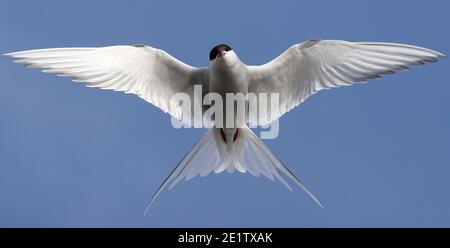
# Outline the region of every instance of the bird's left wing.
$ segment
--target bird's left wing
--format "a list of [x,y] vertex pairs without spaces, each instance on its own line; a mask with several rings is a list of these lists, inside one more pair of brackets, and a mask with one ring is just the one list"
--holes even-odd
[[434,62],[444,54],[425,48],[401,44],[365,42],[353,42],[334,40],[311,40],[291,47],[277,58],[262,66],[248,66],[249,92],[258,93],[279,93],[279,109],[275,109],[270,113],[262,113],[267,120],[261,119],[256,124],[265,125],[280,117],[318,91],[331,88],[350,85],[354,83],[361,83],[371,79],[379,78],[383,74],[389,74],[397,70],[407,69],[410,65],[419,65],[428,62]]
[[115,46],[95,48],[59,48],[24,51],[6,54],[8,56],[15,58],[15,62],[26,65],[31,68],[40,68],[47,73],[54,73],[60,76],[71,77],[73,81],[86,83],[90,87],[95,87],[135,94],[178,119],[182,118],[186,109],[181,108],[179,102],[173,101],[172,97],[177,93],[186,93],[192,98],[194,84],[204,85],[208,83],[208,68],[197,68],[187,65],[161,50],[142,45],[134,46]]

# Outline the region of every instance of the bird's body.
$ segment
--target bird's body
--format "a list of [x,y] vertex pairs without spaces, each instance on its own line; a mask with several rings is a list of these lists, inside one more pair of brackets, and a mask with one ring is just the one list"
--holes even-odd
[[[158,189],[148,205],[147,210],[161,190],[175,186],[182,179],[188,180],[198,175],[203,177],[213,172],[217,173],[238,171],[243,173],[248,172],[255,176],[263,175],[272,180],[279,179],[288,189],[292,189],[281,175],[288,177],[301,187],[321,206],[318,200],[288,168],[281,163],[246,125],[253,120],[239,118],[239,111],[235,111],[226,119],[229,112],[227,94],[276,94],[278,101],[276,106],[263,111],[259,110],[262,103],[258,98],[258,117],[255,124],[262,125],[270,123],[289,111],[320,90],[360,83],[416,65],[437,61],[444,54],[425,48],[401,44],[364,42],[355,42],[328,40],[324,41],[311,40],[291,47],[278,57],[266,64],[259,66],[249,66],[243,63],[231,48],[224,44],[215,47],[211,50],[209,67],[197,68],[187,65],[161,50],[142,45],[136,46],[116,46],[97,48],[64,48],[23,51],[6,55],[16,58],[16,62],[35,68],[43,68],[45,72],[71,77],[77,82],[82,82],[90,86],[136,94],[179,120],[188,115],[190,121],[199,121],[197,116],[191,114],[192,107],[181,105],[172,98],[180,92],[193,98],[195,85],[201,85],[205,93],[216,93],[225,101],[223,105],[223,120],[219,121],[215,115],[213,128],[209,129],[204,136],[188,153]],[[205,113],[213,107],[200,106],[194,101],[194,108],[201,108]],[[246,105],[243,111],[248,114],[254,111]],[[229,118],[235,120],[232,126],[227,125]]]
[[[223,100],[223,113],[227,113],[227,105],[234,104],[229,97],[228,99],[226,94],[236,94],[240,93],[244,95],[248,94],[248,82],[246,65],[240,60],[234,51],[231,50],[223,52],[223,55],[211,61],[209,68],[209,89],[208,93],[216,93],[220,95]],[[233,128],[244,127],[246,124],[244,119],[238,119],[237,116],[238,112],[236,109],[232,117],[234,125],[227,128]],[[227,115],[223,114],[223,119],[220,120],[221,123],[216,122],[216,126],[221,126],[226,127]],[[224,133],[228,135],[228,131]],[[234,133],[230,133],[230,135],[234,135]]]
[[[242,61],[238,61],[233,65],[229,65],[224,62],[220,62],[216,63],[210,65],[210,72],[209,76],[210,80],[210,85],[209,92],[214,92],[220,94],[225,99],[227,93],[241,93],[246,94],[248,91],[248,82],[246,72],[246,65],[241,62]],[[221,60],[224,61],[229,57],[233,56],[237,61],[238,59],[234,53],[230,52]]]

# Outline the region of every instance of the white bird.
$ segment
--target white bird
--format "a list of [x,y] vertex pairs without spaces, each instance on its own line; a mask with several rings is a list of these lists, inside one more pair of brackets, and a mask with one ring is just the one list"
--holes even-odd
[[[6,54],[14,58],[16,62],[31,68],[42,68],[44,72],[73,78],[73,81],[86,83],[88,87],[95,87],[135,94],[178,119],[190,111],[171,99],[177,93],[182,92],[192,96],[195,83],[202,85],[204,94],[213,92],[223,95],[227,93],[279,93],[279,108],[273,116],[264,123],[257,123],[262,125],[272,122],[303,102],[310,96],[321,90],[365,82],[370,79],[375,79],[398,70],[404,70],[413,65],[420,65],[426,62],[434,62],[445,55],[436,51],[420,47],[401,44],[366,42],[353,42],[334,40],[311,40],[293,46],[269,63],[259,66],[249,66],[243,63],[229,46],[224,44],[216,46],[210,53],[210,67],[197,68],[187,65],[161,50],[144,45],[103,47],[97,48],[61,48],[24,51]],[[282,164],[246,125],[233,128],[210,128],[204,136],[188,153],[160,186],[150,200],[146,208],[146,213],[162,189],[173,187],[183,179],[189,180],[198,175],[203,177],[213,172],[217,173],[238,171],[242,173],[248,172],[254,176],[263,175],[272,180],[279,179],[289,190],[293,190],[281,175],[283,174],[295,182],[321,207],[320,202],[288,168]]]

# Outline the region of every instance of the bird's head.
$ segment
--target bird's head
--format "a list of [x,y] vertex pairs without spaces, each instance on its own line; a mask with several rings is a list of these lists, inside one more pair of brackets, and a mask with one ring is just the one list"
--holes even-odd
[[232,66],[236,64],[239,60],[237,56],[230,46],[229,46],[225,44],[220,44],[213,48],[210,53],[210,61],[213,65],[217,65],[219,64],[227,66]]

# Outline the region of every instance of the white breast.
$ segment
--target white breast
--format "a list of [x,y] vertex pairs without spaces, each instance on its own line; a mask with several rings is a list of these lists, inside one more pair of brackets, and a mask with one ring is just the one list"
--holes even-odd
[[[211,62],[210,69],[209,93],[218,93],[222,97],[223,103],[223,125],[224,127],[227,119],[226,114],[230,110],[226,108],[227,104],[227,101],[229,101],[228,105],[232,106],[231,100],[227,97],[227,93],[232,93],[234,94],[241,93],[245,96],[248,92],[248,83],[246,71],[246,65],[241,62],[234,52],[230,51],[227,55],[222,58],[217,59]],[[234,113],[235,127],[241,127],[245,125],[245,118],[238,118],[239,113],[235,107]]]

